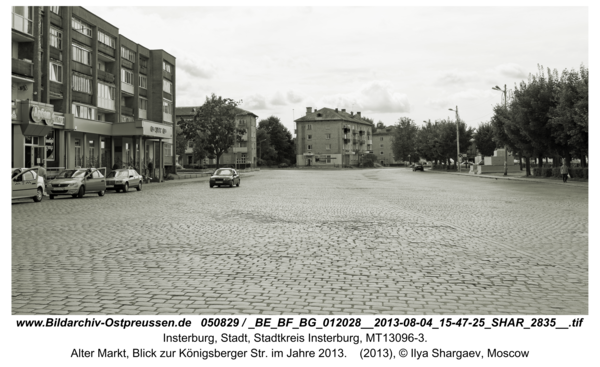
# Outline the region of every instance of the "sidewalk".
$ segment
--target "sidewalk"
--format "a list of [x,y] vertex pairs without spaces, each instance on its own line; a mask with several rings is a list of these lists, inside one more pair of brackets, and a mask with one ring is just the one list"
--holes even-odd
[[570,179],[567,183],[563,183],[562,179],[548,178],[543,178],[532,176],[526,177],[524,171],[519,172],[515,173],[509,173],[508,176],[504,176],[503,173],[493,174],[481,175],[466,173],[450,172],[427,169],[426,171],[436,173],[442,173],[465,176],[473,177],[477,178],[496,179],[510,180],[525,181],[539,183],[546,183],[560,185],[580,187],[588,187],[588,181],[574,181]]

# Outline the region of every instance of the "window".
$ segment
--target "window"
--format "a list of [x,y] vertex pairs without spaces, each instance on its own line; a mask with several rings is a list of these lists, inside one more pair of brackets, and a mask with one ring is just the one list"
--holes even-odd
[[12,17],[12,28],[27,34],[33,35],[32,18],[33,20],[33,7],[21,6],[13,6],[12,9],[13,16]]
[[172,94],[172,83],[170,81],[163,79],[163,91],[168,93],[171,94]]
[[124,123],[129,122],[133,122],[134,120],[134,118],[130,116],[122,115],[121,116],[121,122]]
[[104,84],[99,82],[98,85],[98,107],[104,108],[106,109],[115,110],[115,87],[111,85]]
[[74,17],[72,19],[72,26],[73,30],[74,30],[91,38],[92,36],[92,31],[91,27],[87,24]]
[[91,65],[91,55],[92,57],[91,50],[90,50],[82,46],[76,44],[72,44],[72,46],[73,60],[87,65]]
[[171,69],[171,65],[163,60],[163,70],[164,70],[170,73],[172,72]]
[[331,163],[331,155],[327,155],[326,158],[326,163]]
[[147,89],[147,77],[142,75],[139,75],[139,87],[145,89]]
[[58,15],[60,15],[60,7],[58,6],[50,6],[50,11]]
[[56,82],[61,83],[63,82],[62,71],[62,65],[56,63],[50,62],[50,66],[49,70],[50,74],[50,80]]
[[98,41],[114,49],[116,44],[115,39],[112,37],[99,30],[98,31]]
[[140,97],[139,100],[139,109],[143,110],[147,110],[148,108],[148,100]]
[[331,139],[331,134],[326,134],[326,139]]
[[95,120],[96,113],[96,109],[93,107],[75,103],[73,103],[72,106],[72,112],[75,117],[86,119]]
[[308,145],[307,146],[307,150],[312,150],[312,145],[310,144]]
[[92,79],[81,74],[73,72],[72,85],[72,89],[76,91],[92,94]]
[[312,139],[312,135],[309,134],[307,137],[308,140],[311,140]]
[[58,49],[62,49],[62,31],[52,27],[50,27],[50,46],[52,46]]
[[380,137],[380,141],[383,141],[385,139],[382,137]]
[[172,114],[172,102],[171,102],[167,100],[163,99],[163,112],[168,114]]
[[133,73],[128,70],[124,69],[122,69],[121,72],[121,81],[124,83],[128,84],[133,85]]
[[381,150],[380,155],[384,155],[384,152],[382,151]]
[[121,57],[128,60],[132,62],[135,62],[135,58],[136,58],[135,52],[132,51],[125,47],[121,46]]
[[325,148],[327,149],[325,150],[331,150],[331,144],[327,144]]
[[310,124],[307,125],[307,130],[312,130],[312,125]]
[[147,63],[148,65],[148,59],[140,57],[140,67],[145,68],[146,68],[148,67]]
[[382,144],[380,144],[380,148],[383,148],[384,145]]

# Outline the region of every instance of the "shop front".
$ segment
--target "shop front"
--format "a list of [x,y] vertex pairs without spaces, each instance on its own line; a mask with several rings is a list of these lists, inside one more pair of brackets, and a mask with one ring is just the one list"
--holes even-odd
[[67,119],[65,115],[53,111],[53,105],[26,100],[26,101],[12,101],[12,113],[11,140],[12,144],[11,157],[12,167],[31,167],[42,164],[49,168],[64,167],[64,128]]
[[148,120],[139,119],[131,122],[116,124],[113,125],[113,138],[115,141],[115,163],[122,162],[122,166],[130,166],[135,167],[138,172],[154,181],[162,181],[167,171],[166,167],[172,166],[172,150],[173,130],[172,125]]

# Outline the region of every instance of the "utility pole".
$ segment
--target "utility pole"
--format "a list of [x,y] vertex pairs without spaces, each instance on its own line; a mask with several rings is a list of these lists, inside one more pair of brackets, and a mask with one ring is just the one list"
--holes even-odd
[[458,168],[458,171],[461,172],[461,168],[459,160],[460,160],[460,154],[459,135],[459,120],[458,107],[457,105],[455,110],[451,109],[448,110],[453,111],[455,111],[456,115],[456,119],[457,145],[457,160],[456,160]]
[[[504,95],[504,103],[505,111],[508,112],[507,105],[507,92],[506,83],[504,89],[505,90],[500,89],[497,85],[491,89],[496,90],[502,92]],[[508,158],[507,151],[507,147],[505,144],[504,151],[504,176],[507,176],[507,164]]]

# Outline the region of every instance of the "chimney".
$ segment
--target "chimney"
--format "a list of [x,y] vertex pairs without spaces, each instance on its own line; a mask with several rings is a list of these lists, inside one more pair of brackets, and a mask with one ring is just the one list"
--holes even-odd
[[346,110],[344,109],[340,110],[343,112],[346,112]]
[[352,112],[351,110],[350,115],[353,116],[353,111]]
[[335,112],[338,112],[338,108],[337,109],[336,107]]
[[357,115],[360,119],[361,117],[361,112],[359,111],[358,110]]
[[307,111],[305,112],[308,114],[312,113],[312,107],[306,107]]

